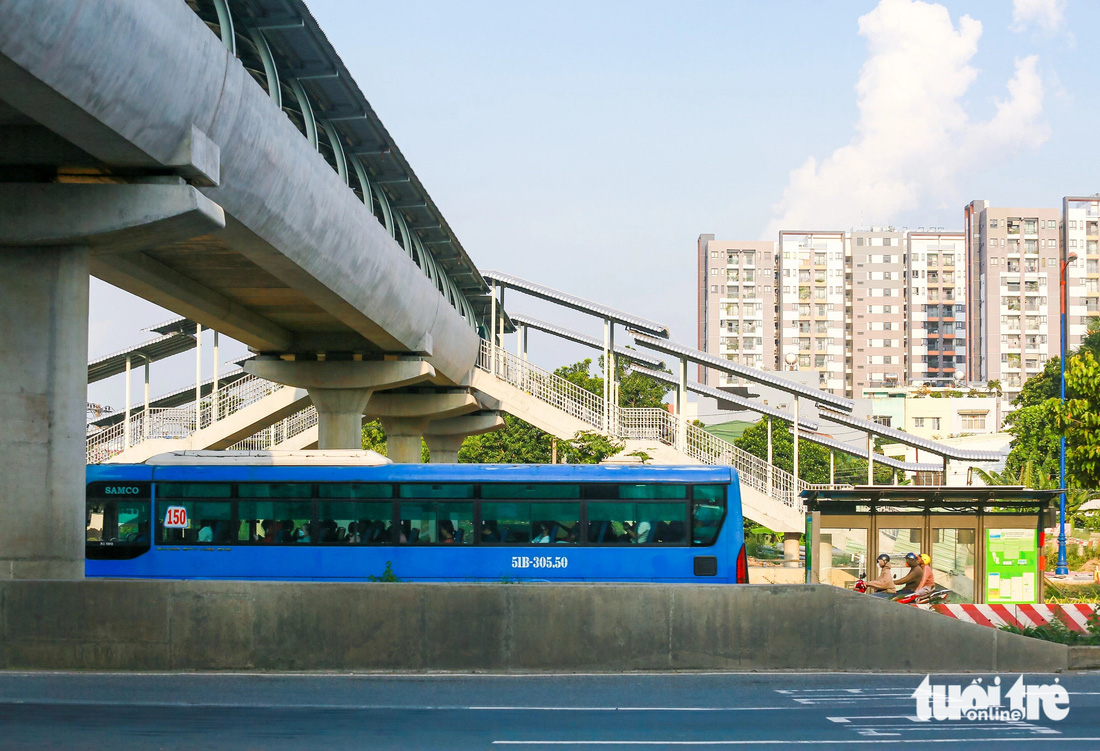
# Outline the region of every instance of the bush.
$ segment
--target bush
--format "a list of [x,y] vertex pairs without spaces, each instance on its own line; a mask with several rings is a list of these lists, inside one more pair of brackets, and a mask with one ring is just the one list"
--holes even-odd
[[1095,610],[1088,618],[1086,634],[1072,630],[1055,617],[1047,624],[1040,626],[1020,628],[1008,625],[1002,626],[1000,630],[1046,641],[1073,646],[1100,646],[1100,616]]

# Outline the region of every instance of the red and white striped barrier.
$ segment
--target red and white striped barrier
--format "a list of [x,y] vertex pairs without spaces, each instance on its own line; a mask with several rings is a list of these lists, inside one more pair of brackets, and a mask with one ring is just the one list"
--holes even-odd
[[919,606],[963,621],[996,628],[1006,625],[1021,628],[1045,625],[1054,619],[1059,620],[1070,629],[1082,633],[1087,633],[1087,619],[1099,607],[1094,604],[1038,605],[1005,605],[940,604]]

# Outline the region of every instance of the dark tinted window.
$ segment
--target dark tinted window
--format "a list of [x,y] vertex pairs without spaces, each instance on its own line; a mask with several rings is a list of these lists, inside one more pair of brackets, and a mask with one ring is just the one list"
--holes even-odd
[[474,495],[474,486],[470,484],[425,484],[408,484],[400,486],[399,493],[399,498],[430,499],[472,499]]
[[486,544],[511,544],[576,543],[578,539],[580,512],[580,503],[562,502],[482,502],[481,507],[480,541]]
[[474,506],[472,502],[426,502],[401,502],[400,507],[400,525],[397,531],[398,543],[424,545],[434,544],[453,545],[467,545],[473,543],[474,515]]

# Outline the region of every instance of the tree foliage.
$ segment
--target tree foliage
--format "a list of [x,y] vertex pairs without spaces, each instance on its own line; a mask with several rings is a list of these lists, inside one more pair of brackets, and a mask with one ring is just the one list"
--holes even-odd
[[[829,459],[829,449],[818,444],[802,439],[799,443],[799,478],[811,484],[823,484],[830,482]],[[793,472],[793,436],[790,431],[790,423],[776,419],[773,424],[772,440],[773,446],[773,464],[788,473]],[[867,461],[839,451],[834,454],[834,468],[833,477],[836,482],[863,486],[867,481]],[[762,459],[767,460],[767,417],[744,431],[740,438],[733,441],[735,445]],[[874,463],[875,484],[887,484],[892,481],[893,471],[881,463]],[[876,448],[881,448],[882,439],[876,439]]]
[[457,460],[461,463],[551,463],[551,436],[532,425],[514,416],[504,414],[505,427],[496,431],[467,437],[459,451]]
[[[661,408],[665,407],[663,399],[670,389],[666,384],[639,373],[626,371],[630,363],[629,357],[621,356],[616,359],[616,367],[619,385],[619,406],[630,408]],[[598,396],[603,396],[604,380],[603,375],[593,375],[590,371],[593,361],[590,357],[575,363],[557,368],[554,374]],[[596,361],[599,368],[603,372],[603,356]]]
[[1066,438],[1067,483],[1071,481],[1077,487],[1100,488],[1100,366],[1092,351],[1085,351],[1069,360],[1065,376],[1068,391],[1071,387],[1075,398],[1068,399],[1063,403],[1053,402],[1056,427]]

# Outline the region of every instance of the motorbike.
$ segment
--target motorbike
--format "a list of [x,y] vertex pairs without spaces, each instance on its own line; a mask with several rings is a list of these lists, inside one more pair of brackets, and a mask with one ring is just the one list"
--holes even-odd
[[913,592],[905,593],[869,592],[866,583],[866,573],[861,571],[853,587],[853,591],[860,593],[866,593],[882,599],[888,599],[903,604],[919,605],[926,604],[943,604],[949,601],[952,590],[938,586],[930,592],[919,594]]

